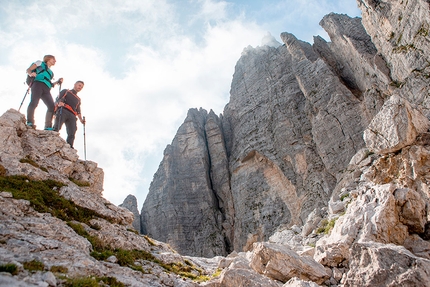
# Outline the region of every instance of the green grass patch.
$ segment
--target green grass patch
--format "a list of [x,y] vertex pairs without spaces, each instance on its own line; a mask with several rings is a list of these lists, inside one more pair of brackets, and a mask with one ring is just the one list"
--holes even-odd
[[0,190],[11,192],[14,198],[19,199],[24,199],[30,201],[32,207],[37,211],[41,213],[49,213],[58,218],[65,221],[77,221],[87,223],[94,218],[103,218],[109,221],[109,219],[93,210],[78,206],[72,201],[60,196],[58,191],[64,184],[49,179],[41,181],[37,180],[32,180],[25,176],[8,176],[4,177],[0,176]]
[[18,273],[18,268],[15,264],[11,263],[6,264],[0,265],[0,272],[5,272],[9,273],[13,275],[17,275]]
[[35,271],[43,271],[45,266],[44,265],[42,262],[35,260],[31,260],[33,261],[24,262],[23,265],[24,269],[25,269],[32,272]]
[[22,163],[27,163],[46,172],[48,172],[47,168],[43,167],[38,164],[28,156],[24,157],[26,158],[20,159],[21,164]]
[[69,177],[70,182],[71,181],[77,185],[81,187],[89,187],[90,185],[90,183],[86,181],[82,181],[75,179],[71,177]]
[[50,270],[51,272],[56,273],[68,273],[68,268],[63,266],[57,266],[55,265],[51,267]]
[[[109,246],[103,241],[102,240],[98,238],[100,237],[90,235],[80,223],[77,223],[67,222],[67,225],[71,227],[77,234],[87,239],[91,244],[92,245],[95,252],[102,252],[106,250],[110,250]],[[110,255],[106,257],[106,258],[110,256]]]
[[322,233],[327,234],[331,233],[330,232],[333,228],[337,219],[337,218],[330,220],[324,219],[321,221],[320,226],[316,231],[317,234],[321,234]]
[[111,277],[85,277],[81,278],[67,278],[65,284],[66,287],[99,287],[103,286],[120,287],[125,287],[126,285],[116,279],[117,278]]

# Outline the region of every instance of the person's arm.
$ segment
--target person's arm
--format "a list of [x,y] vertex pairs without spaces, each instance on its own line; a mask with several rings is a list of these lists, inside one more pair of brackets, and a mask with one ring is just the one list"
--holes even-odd
[[60,107],[64,106],[65,104],[66,98],[65,100],[65,95],[67,91],[67,89],[64,89],[60,91],[58,98],[59,98],[58,105]]
[[26,71],[29,76],[31,77],[35,77],[36,75],[36,73],[31,71],[35,70],[37,68],[37,64],[35,63],[33,63]]
[[81,112],[80,105],[81,107],[81,103],[80,100],[77,106],[77,115],[81,123],[85,125],[85,121],[81,116]]
[[63,78],[59,78],[59,80],[51,84],[54,85],[51,87],[53,87],[57,84],[62,84],[63,80]]
[[80,113],[77,114],[77,115],[81,123],[85,125],[86,121],[84,120],[83,119]]

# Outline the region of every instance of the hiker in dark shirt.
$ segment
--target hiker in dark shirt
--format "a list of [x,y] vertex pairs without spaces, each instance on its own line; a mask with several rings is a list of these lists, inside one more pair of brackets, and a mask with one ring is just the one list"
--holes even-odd
[[63,79],[61,77],[57,82],[53,83],[51,81],[54,75],[50,68],[50,67],[55,65],[56,61],[55,57],[51,55],[45,55],[43,61],[37,61],[31,64],[27,71],[28,75],[34,79],[31,82],[31,98],[30,103],[27,110],[27,126],[35,129],[34,120],[34,114],[35,110],[41,98],[47,107],[47,110],[45,118],[45,130],[53,130],[52,125],[52,120],[54,113],[54,102],[51,95],[50,90],[53,87],[57,84],[61,84]]
[[74,88],[70,90],[65,89],[60,92],[58,103],[58,107],[56,107],[56,116],[54,126],[54,131],[59,131],[64,122],[66,126],[67,136],[66,140],[73,149],[74,138],[75,140],[75,134],[77,130],[77,116],[81,123],[85,125],[85,122],[81,116],[81,108],[80,110],[81,100],[77,94],[83,89],[84,85],[84,81],[78,81],[74,84]]

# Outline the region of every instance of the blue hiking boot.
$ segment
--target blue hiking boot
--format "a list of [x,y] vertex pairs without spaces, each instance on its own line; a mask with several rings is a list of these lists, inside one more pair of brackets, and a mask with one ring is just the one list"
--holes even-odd
[[36,129],[35,128],[37,127],[34,125],[32,124],[34,123],[28,122],[26,124],[28,128]]
[[45,128],[44,129],[44,130],[51,131],[55,130],[51,127],[47,127]]

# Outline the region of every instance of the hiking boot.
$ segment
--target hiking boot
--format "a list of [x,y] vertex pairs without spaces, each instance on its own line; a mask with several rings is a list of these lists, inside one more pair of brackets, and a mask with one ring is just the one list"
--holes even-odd
[[52,112],[46,112],[45,121],[45,129],[46,131],[46,127],[52,127],[52,121],[54,113]]
[[32,124],[34,123],[28,122],[26,124],[28,128],[36,129],[36,126],[34,125]]
[[44,129],[44,130],[51,131],[55,130],[51,127],[47,127],[45,128]]

